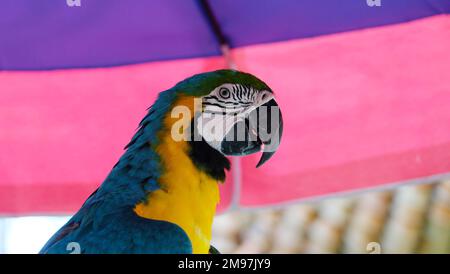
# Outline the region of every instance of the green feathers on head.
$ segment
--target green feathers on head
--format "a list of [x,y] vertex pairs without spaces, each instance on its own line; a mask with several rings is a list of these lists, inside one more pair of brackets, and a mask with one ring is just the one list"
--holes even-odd
[[250,74],[233,70],[223,70],[218,70],[210,72],[198,74],[188,78],[176,84],[173,89],[178,93],[199,97],[204,96],[208,94],[215,88],[221,85],[226,83],[235,84],[239,84],[245,86],[251,87],[257,90],[265,90],[272,91],[265,82]]

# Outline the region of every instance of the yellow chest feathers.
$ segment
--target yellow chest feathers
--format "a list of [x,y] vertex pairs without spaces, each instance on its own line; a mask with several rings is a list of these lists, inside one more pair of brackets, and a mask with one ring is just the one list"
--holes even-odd
[[162,220],[177,224],[185,231],[191,241],[193,249],[193,253],[208,253],[210,245],[212,224],[216,209],[216,206],[219,201],[219,194],[217,181],[213,179],[203,172],[197,169],[188,155],[188,151],[189,147],[186,141],[175,141],[171,136],[170,127],[174,122],[173,118],[168,117],[163,121],[167,128],[159,135],[160,143],[156,149],[161,158],[164,169],[158,181],[161,188],[150,193],[146,203],[140,203],[135,208],[135,212],[141,217],[158,220]]

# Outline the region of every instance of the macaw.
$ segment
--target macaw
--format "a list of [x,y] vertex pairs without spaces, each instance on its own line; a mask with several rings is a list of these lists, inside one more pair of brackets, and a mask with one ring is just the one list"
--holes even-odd
[[[78,253],[212,253],[215,249],[210,245],[212,224],[219,198],[218,182],[225,181],[225,170],[230,169],[230,163],[226,156],[241,156],[263,151],[258,167],[268,160],[278,148],[282,132],[282,117],[272,91],[263,81],[250,74],[233,70],[220,70],[195,75],[180,82],[173,87],[160,93],[156,101],[143,119],[123,154],[98,189],[90,195],[75,215],[48,240],[39,253],[71,253],[73,247],[78,246]],[[276,111],[260,111],[273,107]]]

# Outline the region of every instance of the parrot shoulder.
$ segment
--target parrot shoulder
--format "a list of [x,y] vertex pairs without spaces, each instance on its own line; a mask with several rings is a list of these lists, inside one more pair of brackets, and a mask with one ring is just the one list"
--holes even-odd
[[105,218],[99,223],[95,224],[91,221],[84,223],[76,218],[76,215],[63,227],[54,235],[40,253],[51,254],[67,254],[72,252],[74,244],[79,248],[77,253],[88,254],[93,254],[104,253],[108,254],[131,253],[192,253],[192,245],[186,233],[177,225],[169,222],[147,219],[140,217],[130,208],[123,208],[122,210],[114,212]]

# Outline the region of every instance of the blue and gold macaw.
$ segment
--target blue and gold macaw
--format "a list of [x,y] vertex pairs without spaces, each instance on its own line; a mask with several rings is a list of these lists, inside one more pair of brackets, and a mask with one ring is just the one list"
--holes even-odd
[[[265,83],[251,74],[230,70],[219,70],[193,76],[160,93],[158,98],[141,122],[135,135],[125,148],[125,152],[102,184],[85,202],[80,209],[42,248],[41,253],[71,253],[70,245],[77,244],[80,253],[207,253],[214,249],[210,245],[212,224],[219,198],[218,183],[225,181],[225,170],[230,169],[229,155],[240,156],[263,151],[258,167],[272,156],[278,147],[282,131],[282,118],[272,91]],[[261,112],[264,108],[277,110]]]

